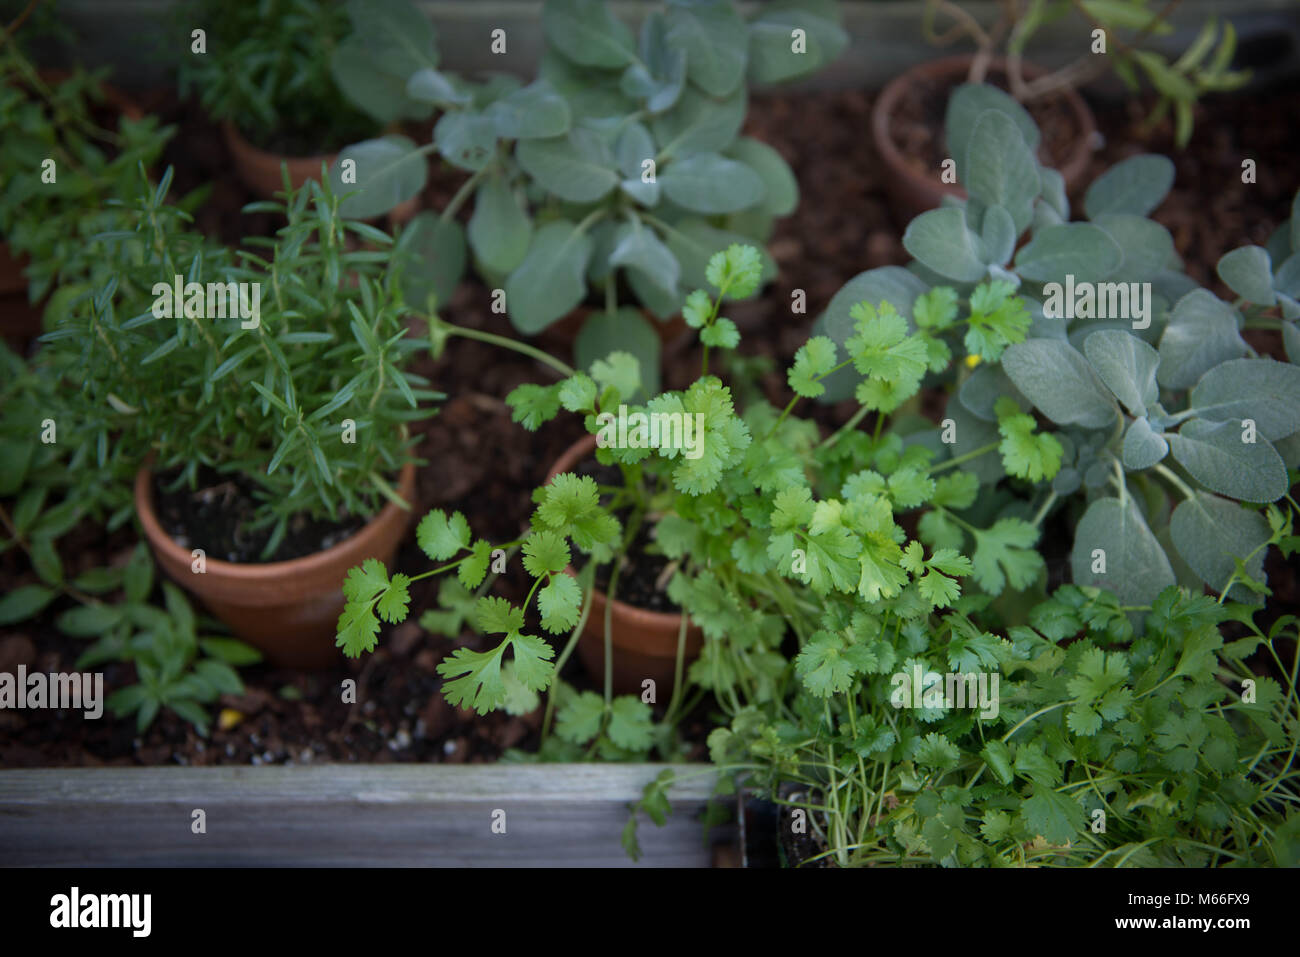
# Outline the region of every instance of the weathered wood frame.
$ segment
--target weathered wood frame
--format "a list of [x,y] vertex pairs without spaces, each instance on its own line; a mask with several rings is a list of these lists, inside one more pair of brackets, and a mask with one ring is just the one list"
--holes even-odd
[[[278,866],[632,866],[619,841],[631,806],[666,765],[587,764],[549,765],[340,765],[44,769],[0,771],[0,866],[145,866],[149,867]],[[676,765],[678,783],[670,791],[673,812],[662,829],[640,816],[638,836],[644,853],[639,866],[709,867],[711,856],[700,816],[716,780],[705,765]],[[194,834],[191,828],[195,808],[205,811],[206,834]],[[505,811],[505,834],[493,833],[493,814]]]
[[[532,77],[541,49],[540,2],[533,0],[415,0],[438,27],[444,65],[455,71],[507,70]],[[852,44],[837,63],[800,86],[804,88],[877,88],[911,65],[950,53],[971,51],[971,44],[939,49],[925,42],[920,29],[924,0],[841,0],[844,25]],[[152,57],[121,58],[115,51],[138,49],[144,35],[160,35],[177,0],[61,0],[59,16],[79,33],[78,55],[89,65],[118,62],[113,81],[123,87],[161,81],[165,66]],[[1148,39],[1164,51],[1184,50],[1210,13],[1231,17],[1241,37],[1266,33],[1300,39],[1300,21],[1294,17],[1294,0],[1183,0],[1171,15],[1172,35]],[[1046,25],[1038,32],[1026,56],[1049,69],[1065,65],[1080,54],[1078,22],[1068,20]],[[998,11],[996,0],[963,0],[962,6],[983,24],[993,22]],[[635,0],[614,0],[614,12],[629,25],[639,22],[646,5]],[[1264,84],[1296,70],[1300,57],[1293,49],[1283,62],[1256,79]],[[508,62],[490,53],[488,39],[494,28],[505,29],[510,42]],[[1111,77],[1100,85],[1113,96],[1123,96],[1123,86]],[[755,0],[741,0],[745,8],[755,7]]]

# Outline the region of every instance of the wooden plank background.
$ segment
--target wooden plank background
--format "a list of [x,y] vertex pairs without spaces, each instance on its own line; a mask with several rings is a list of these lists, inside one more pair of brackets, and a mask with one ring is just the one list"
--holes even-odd
[[[619,844],[629,805],[665,766],[645,764],[499,765],[342,765],[188,768],[85,768],[0,771],[0,866],[635,866]],[[699,817],[716,779],[706,765],[675,765],[680,783],[669,792],[673,812],[662,829],[641,815],[638,833],[644,854],[639,866],[709,867],[711,856]],[[206,811],[206,834],[191,833],[192,811],[198,807]],[[506,834],[491,833],[493,810],[506,811]]]

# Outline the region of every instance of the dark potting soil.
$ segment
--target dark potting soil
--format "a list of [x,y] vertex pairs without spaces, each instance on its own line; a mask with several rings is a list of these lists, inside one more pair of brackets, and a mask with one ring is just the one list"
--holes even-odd
[[265,493],[254,481],[241,474],[223,475],[208,467],[200,467],[194,488],[185,483],[175,484],[180,470],[153,475],[154,508],[163,529],[184,549],[202,548],[207,556],[229,562],[248,563],[285,561],[303,557],[333,547],[364,526],[367,517],[342,514],[338,520],[317,519],[302,512],[289,518],[283,539],[270,555],[262,554],[274,530],[274,524],[254,529],[251,524]]
[[[949,155],[943,135],[945,113],[953,87],[948,79],[918,76],[915,83],[910,84],[897,102],[889,123],[890,136],[908,164],[920,174],[935,175]],[[1026,104],[1026,108],[1042,132],[1039,154],[1040,160],[1053,168],[1061,168],[1075,149],[1080,133],[1075,116],[1064,94],[1051,94]],[[1007,87],[1005,76],[991,71],[987,82],[1006,91]]]
[[[779,822],[776,836],[782,866],[796,868],[824,869],[837,866],[833,856],[817,857],[827,851],[828,845],[811,825],[809,819],[818,812],[804,808],[795,808],[781,803],[778,816]],[[820,800],[817,795],[811,795],[791,784],[781,786],[781,796],[783,800],[799,803],[818,804]],[[795,813],[799,811],[803,812],[797,820]]]
[[[489,641],[466,630],[456,642],[428,633],[416,623],[423,611],[436,606],[438,579],[413,582],[408,621],[382,628],[377,652],[312,675],[260,666],[240,669],[247,693],[224,697],[209,710],[220,721],[206,740],[166,709],[142,736],[130,721],[90,720],[56,711],[0,710],[0,767],[35,766],[437,761],[479,763],[497,760],[508,748],[536,749],[539,716],[477,715],[451,707],[441,694],[437,663],[461,644],[481,651]],[[770,144],[790,162],[801,188],[797,212],[778,222],[768,245],[780,274],[756,300],[727,306],[742,330],[741,354],[774,362],[756,386],[781,406],[789,397],[784,370],[814,320],[844,283],[862,270],[908,261],[886,203],[891,181],[865,136],[874,94],[849,91],[755,97],[744,132]],[[1134,152],[1161,152],[1173,158],[1177,172],[1173,190],[1152,216],[1170,229],[1189,276],[1221,295],[1230,295],[1214,273],[1219,256],[1238,245],[1263,242],[1288,213],[1300,176],[1299,89],[1206,97],[1196,108],[1196,130],[1186,151],[1175,151],[1171,122],[1142,127],[1150,103],[1094,104],[1102,138],[1086,180]],[[571,416],[561,416],[532,433],[514,423],[502,398],[521,383],[555,381],[546,365],[466,338],[452,340],[442,358],[419,357],[413,369],[449,395],[434,417],[411,424],[421,440],[414,453],[428,461],[417,473],[419,508],[460,509],[477,535],[502,543],[518,537],[532,511],[531,491],[583,429]],[[138,98],[143,107],[180,128],[164,159],[175,165],[174,196],[212,182],[209,200],[195,212],[196,228],[234,245],[244,235],[271,235],[283,222],[270,214],[243,214],[240,207],[254,199],[238,181],[218,128],[166,90]],[[0,671],[22,664],[45,671],[70,671],[87,643],[59,633],[54,619],[77,603],[61,598],[33,619],[0,628]],[[112,532],[86,521],[58,541],[69,578],[95,566],[126,563],[139,536],[128,526]],[[443,310],[451,322],[503,335],[514,335],[506,319],[490,312],[490,290],[468,277]],[[1261,619],[1300,613],[1298,568],[1274,550],[1265,564],[1273,594]],[[468,174],[434,164],[421,202],[442,209]],[[699,372],[700,351],[695,345],[665,359],[664,388],[683,389]],[[0,552],[0,595],[37,580],[20,548]],[[696,760],[706,760],[711,702],[708,696],[681,728]],[[852,402],[828,407],[806,402],[800,409],[831,431],[855,411]],[[430,567],[410,529],[398,553],[397,570],[416,575]],[[531,580],[513,561],[493,593],[522,602]],[[133,665],[104,665],[106,694],[135,681]],[[598,689],[573,656],[562,676],[580,689]],[[1241,183],[1241,159],[1257,159],[1258,182]],[[357,705],[341,703],[340,681],[357,680]],[[793,291],[806,293],[807,313],[791,315]],[[937,416],[943,396],[927,396],[926,413]]]
[[[615,594],[616,600],[637,608],[664,613],[680,613],[680,608],[667,596],[667,585],[673,574],[667,570],[671,562],[666,556],[654,553],[652,525],[644,521],[620,562]],[[623,481],[619,469],[589,460],[579,465],[575,471],[580,475],[588,475],[601,485],[618,485]],[[598,568],[595,575],[595,585],[607,594],[614,566],[608,562]],[[615,513],[626,529],[629,513],[626,509]]]
[[345,116],[314,117],[306,115],[291,105],[281,110],[287,122],[271,131],[261,127],[246,128],[244,123],[237,122],[238,130],[248,142],[259,149],[279,157],[296,158],[326,155],[335,153],[344,146],[378,136],[381,131],[371,118],[344,106]]
[[[620,564],[615,596],[616,600],[635,607],[657,612],[677,613],[681,610],[667,595],[667,585],[673,573],[665,573],[670,563],[665,556],[648,552],[653,541],[649,525],[642,525]],[[607,593],[613,565],[606,564],[598,569],[595,578],[596,585]],[[627,516],[619,516],[625,521]]]

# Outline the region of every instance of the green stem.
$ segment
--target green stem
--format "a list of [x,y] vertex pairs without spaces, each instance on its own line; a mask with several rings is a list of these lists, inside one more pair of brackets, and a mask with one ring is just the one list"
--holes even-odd
[[1036,512],[1032,520],[1032,524],[1036,526],[1040,524],[1050,508],[1057,498],[1057,492],[1053,488],[1047,497]]
[[945,469],[950,468],[998,449],[1000,443],[991,443],[972,451],[949,459],[931,466],[928,471],[932,474]]
[[1154,470],[1176,487],[1183,496],[1190,500],[1195,500],[1195,492],[1185,483],[1170,469],[1161,463],[1154,466]]
[[675,662],[673,691],[667,711],[664,718],[664,723],[670,725],[674,722],[684,689],[683,678],[686,633],[689,621],[687,613],[683,610],[681,616]]
[[847,421],[838,429],[817,446],[817,451],[835,444],[845,435],[853,431],[870,410],[864,405]]
[[[495,164],[490,164],[482,169],[476,172],[462,184],[439,216],[439,220],[444,223],[452,220],[479,182],[491,171],[495,170]],[[436,150],[436,146],[430,144],[421,148],[420,152],[427,153]]]
[[576,370],[560,360],[528,344],[515,341],[503,336],[459,326],[437,317],[431,317],[430,322],[438,324],[438,328],[449,335],[455,335],[473,339],[515,351],[542,362],[554,369],[566,378],[576,374]]

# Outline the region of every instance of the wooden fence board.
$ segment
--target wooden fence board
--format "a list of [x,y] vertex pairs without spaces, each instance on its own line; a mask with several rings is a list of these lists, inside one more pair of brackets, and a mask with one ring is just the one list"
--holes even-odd
[[[189,768],[85,768],[0,771],[0,866],[632,866],[619,843],[629,807],[665,765],[497,765],[337,765]],[[640,817],[641,866],[708,867],[710,855],[699,816],[715,781],[706,766],[675,766],[682,781],[669,792],[673,812],[663,829]],[[206,834],[191,833],[192,811],[199,807],[206,813]],[[505,811],[505,834],[492,833],[493,811]]]

